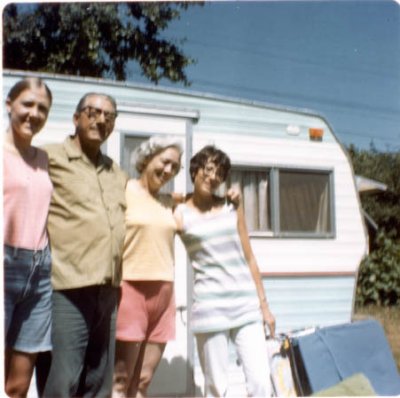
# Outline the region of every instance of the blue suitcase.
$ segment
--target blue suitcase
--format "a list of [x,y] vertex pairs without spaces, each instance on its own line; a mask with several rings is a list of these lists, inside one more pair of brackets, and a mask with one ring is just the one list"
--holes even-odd
[[376,393],[382,396],[400,395],[400,377],[389,345],[381,325],[376,320],[365,320],[352,323],[316,329],[313,333],[302,336],[291,338],[291,365],[298,394],[309,395],[333,386],[357,373],[361,373],[367,377]]

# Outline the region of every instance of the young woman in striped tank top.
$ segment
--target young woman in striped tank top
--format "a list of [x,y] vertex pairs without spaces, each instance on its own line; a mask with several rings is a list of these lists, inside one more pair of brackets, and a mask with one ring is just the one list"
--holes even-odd
[[45,152],[31,145],[32,139],[44,127],[52,102],[52,94],[43,81],[37,78],[27,78],[17,82],[8,93],[6,101],[6,108],[9,118],[9,126],[5,135],[3,150],[3,162],[4,269],[5,349],[5,389],[7,396],[26,396],[38,353],[51,350],[51,292],[50,271],[51,263],[46,226],[48,210],[52,192],[52,185],[48,175],[48,159]]
[[212,146],[206,146],[190,160],[190,173],[194,186],[194,193],[188,197],[185,203],[178,205],[174,213],[180,234],[189,256],[194,272],[193,300],[191,318],[191,327],[196,337],[199,357],[205,380],[204,392],[206,396],[226,396],[228,388],[227,382],[229,361],[228,344],[230,339],[235,345],[245,373],[248,396],[271,396],[269,369],[265,345],[265,331],[262,323],[268,326],[272,336],[275,331],[275,320],[268,306],[258,267],[250,244],[242,206],[235,207],[224,199],[216,196],[215,192],[226,179],[230,170],[230,159],[224,152]]

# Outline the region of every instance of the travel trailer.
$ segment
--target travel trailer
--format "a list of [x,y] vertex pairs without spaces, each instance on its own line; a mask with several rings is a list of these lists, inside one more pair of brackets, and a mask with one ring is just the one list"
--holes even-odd
[[[35,145],[63,141],[67,135],[73,133],[72,115],[80,97],[87,92],[102,92],[112,95],[118,103],[118,116],[114,131],[102,149],[133,177],[135,172],[130,164],[131,153],[140,142],[155,134],[173,135],[181,139],[185,149],[182,169],[168,189],[183,193],[191,190],[188,163],[192,155],[206,144],[215,144],[230,155],[233,166],[230,182],[242,188],[246,217],[252,245],[262,274],[269,303],[277,322],[277,332],[285,332],[312,326],[326,326],[350,321],[352,317],[358,268],[368,249],[368,238],[351,163],[345,150],[324,118],[312,112],[285,108],[267,104],[188,91],[123,82],[68,76],[31,73],[44,79],[54,94],[53,104],[46,127],[34,140]],[[183,246],[177,237],[176,242],[176,264],[177,336],[174,342],[169,343],[150,390],[150,394],[166,396],[195,396],[202,388],[202,376],[197,359],[194,339],[190,329],[190,312],[192,275]],[[242,372],[232,351],[230,395],[245,396]],[[26,76],[26,72],[5,70],[3,74],[3,102],[10,87],[19,79]],[[6,124],[7,116],[3,111],[3,118]]]

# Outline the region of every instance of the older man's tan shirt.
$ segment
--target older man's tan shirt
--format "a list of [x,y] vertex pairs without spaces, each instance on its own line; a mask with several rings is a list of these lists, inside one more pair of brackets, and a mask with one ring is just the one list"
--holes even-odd
[[48,218],[48,230],[52,255],[52,282],[55,290],[78,288],[87,286],[108,284],[114,286],[119,286],[121,277],[121,263],[125,232],[124,219],[126,206],[125,197],[125,188],[128,176],[108,157],[101,154],[97,167],[92,164],[87,157],[72,141],[72,137],[68,137],[63,144],[50,145],[45,147],[49,157],[49,172],[54,188]]

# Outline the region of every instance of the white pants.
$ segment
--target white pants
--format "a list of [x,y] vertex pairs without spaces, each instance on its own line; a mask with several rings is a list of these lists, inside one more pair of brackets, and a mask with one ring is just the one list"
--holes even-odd
[[234,343],[240,360],[242,364],[245,377],[248,396],[253,397],[271,397],[271,392],[270,375],[265,338],[264,329],[261,323],[252,323],[240,327],[213,333],[196,334],[197,344],[200,362],[205,381],[205,389],[204,393],[206,397],[222,397],[227,395],[228,385],[229,351],[229,338]]

